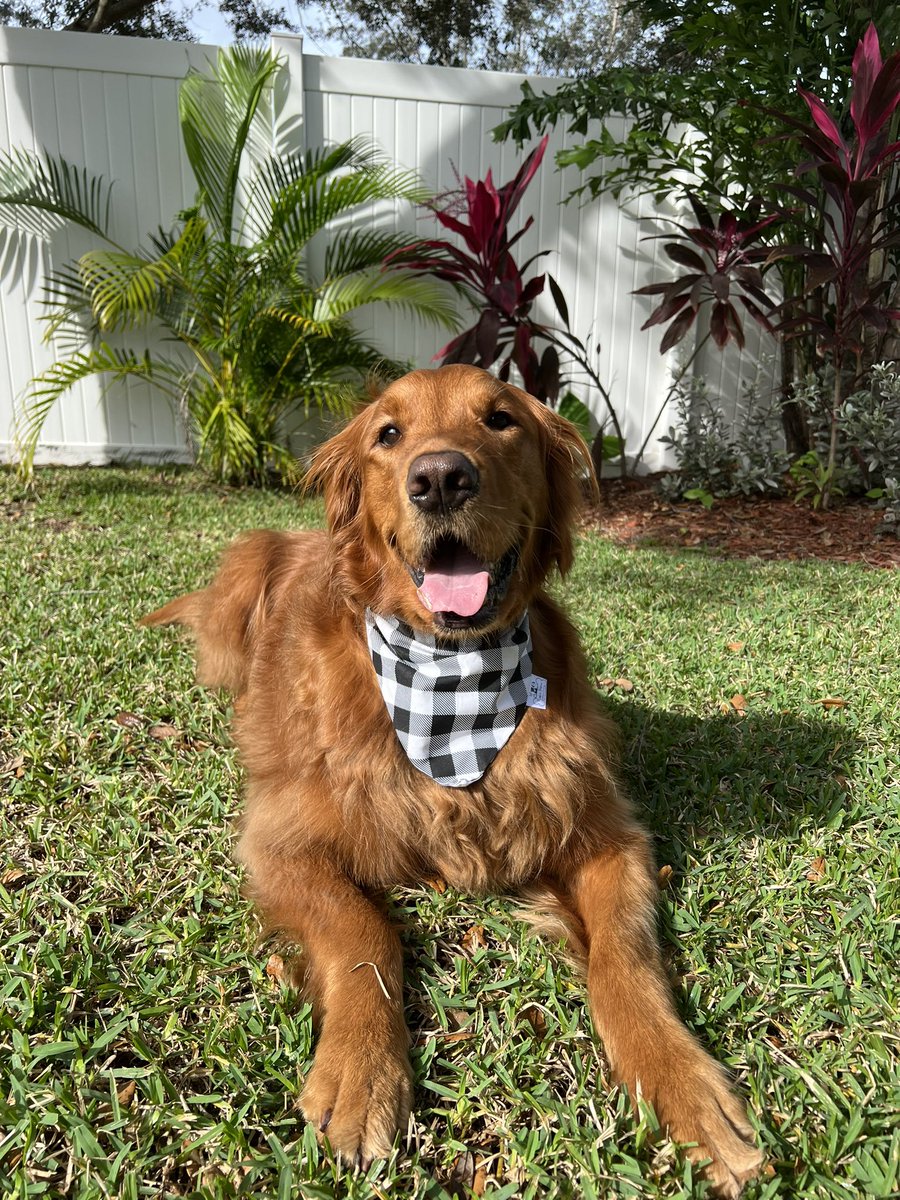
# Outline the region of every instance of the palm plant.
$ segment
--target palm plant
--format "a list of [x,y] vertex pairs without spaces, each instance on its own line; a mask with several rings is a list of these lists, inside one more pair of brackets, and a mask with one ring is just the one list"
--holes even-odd
[[[165,393],[182,414],[198,461],[223,481],[262,484],[274,477],[292,483],[299,469],[286,444],[289,418],[314,406],[342,412],[365,375],[377,368],[387,374],[401,370],[354,329],[349,316],[363,305],[381,301],[452,329],[456,324],[451,295],[437,284],[381,268],[385,258],[409,239],[357,220],[375,201],[424,201],[428,196],[413,173],[392,168],[366,141],[354,140],[329,148],[276,156],[265,147],[271,123],[271,85],[280,63],[269,51],[237,45],[221,53],[208,74],[190,73],[180,87],[179,108],[184,147],[200,188],[194,205],[179,214],[172,231],[160,231],[135,251],[119,245],[109,233],[110,184],[61,159],[16,152],[0,156],[0,220],[41,235],[63,222],[73,222],[106,243],[51,274],[44,284],[46,340],[54,339],[64,355],[30,384],[20,411],[19,434],[23,470],[29,473],[43,422],[54,403],[79,380],[99,373],[114,381],[139,376]],[[122,336],[153,330],[164,333],[166,350],[135,350]]]

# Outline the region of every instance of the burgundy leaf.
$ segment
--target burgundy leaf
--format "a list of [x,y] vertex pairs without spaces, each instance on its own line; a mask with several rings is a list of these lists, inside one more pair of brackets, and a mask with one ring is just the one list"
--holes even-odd
[[720,272],[715,272],[710,277],[710,286],[712,291],[719,301],[726,301],[730,293],[730,282],[728,276]]
[[739,349],[743,350],[745,345],[745,341],[742,323],[736,310],[732,304],[729,303],[725,305],[725,319],[727,328]]
[[729,331],[726,319],[726,310],[728,306],[718,301],[713,307],[710,318],[710,332],[717,346],[721,349],[726,345],[729,338]]
[[444,362],[474,362],[478,353],[478,345],[475,340],[475,329],[467,329],[462,336],[456,338],[456,345],[444,359]]
[[459,363],[473,364],[477,355],[476,331],[474,327],[467,330],[451,342],[440,355],[444,364]]
[[[810,190],[791,184],[776,184],[777,189],[795,197],[801,201],[804,205],[813,206],[816,204],[816,194]],[[786,217],[793,216],[797,210],[783,210],[782,215]]]
[[476,255],[481,251],[481,245],[471,227],[465,224],[445,211],[433,210],[435,218],[448,229],[461,235],[465,240],[470,250]]
[[718,251],[719,245],[719,240],[716,231],[699,228],[687,231],[689,239],[702,248],[709,251],[714,255]]
[[674,261],[695,271],[706,272],[707,265],[698,253],[681,243],[666,243],[664,248],[668,256]]
[[737,220],[733,212],[727,211],[720,214],[719,227],[719,231],[720,239],[729,242],[733,240],[737,233],[738,225]]
[[470,217],[473,233],[480,248],[486,247],[495,229],[500,210],[499,203],[495,192],[493,195],[484,182],[480,181],[476,184],[473,201],[470,206]]
[[861,318],[877,330],[882,332],[887,331],[890,327],[890,321],[885,310],[874,305],[864,304],[859,307],[858,313]]
[[774,308],[776,303],[763,289],[749,282],[743,283],[743,294],[753,298],[754,301],[767,308]]
[[485,289],[485,294],[489,300],[507,316],[511,316],[519,305],[520,289],[512,282],[505,279]]
[[560,367],[559,356],[554,346],[548,345],[541,356],[539,370],[541,390],[543,394],[538,398],[555,402],[559,394],[560,386]]
[[775,222],[782,219],[783,214],[779,211],[777,211],[762,219],[741,228],[740,233],[740,237],[742,241],[748,241],[756,238],[756,235],[766,228],[771,226]]
[[[746,265],[742,265],[735,268],[734,272],[736,279],[746,286],[762,290],[764,286],[764,282],[762,274],[758,268]],[[762,253],[768,254],[767,249]]]
[[765,313],[746,295],[740,295],[739,300],[758,323],[768,332],[772,334],[776,332],[774,327]]
[[883,149],[871,163],[865,169],[864,176],[868,177],[874,174],[883,166],[885,162],[889,162],[897,157],[900,152],[900,141],[895,141]]
[[564,325],[568,328],[569,324],[569,317],[568,308],[562,291],[553,276],[548,275],[547,279],[550,291],[558,313]]
[[868,132],[864,132],[863,119],[863,112],[869,100],[873,84],[882,67],[882,61],[878,36],[874,22],[870,22],[869,26],[857,45],[852,64],[852,77],[853,83],[850,107],[851,115],[857,127],[861,141],[869,137]]
[[642,294],[650,295],[655,294],[661,294],[668,298],[678,295],[688,290],[697,283],[701,283],[709,278],[705,272],[704,274],[694,274],[684,275],[672,282],[651,285],[647,285],[639,289],[635,289],[633,293],[637,295]]
[[479,365],[487,368],[491,366],[497,357],[497,340],[501,325],[501,318],[495,309],[484,309],[475,331],[477,356]]
[[797,258],[802,259],[810,255],[812,252],[809,247],[801,243],[794,243],[786,245],[774,247],[769,253],[766,260],[766,266],[786,258]]
[[632,294],[637,295],[646,295],[667,294],[671,293],[675,285],[671,283],[657,283],[655,284],[645,285],[640,288],[633,290]]
[[892,114],[900,101],[900,53],[896,53],[885,63],[874,82],[864,110],[861,115],[858,125],[861,146],[878,134]]
[[543,158],[550,135],[545,135],[537,147],[530,153],[512,181],[503,187],[503,208],[506,220],[510,218],[517,207],[525,190],[539,167]]
[[696,315],[696,309],[688,307],[676,317],[666,332],[660,344],[660,353],[664,354],[682,339],[692,326]]
[[695,195],[689,192],[688,198],[700,226],[706,229],[711,230],[715,228],[715,223],[709,211]]
[[[670,298],[662,303],[641,326],[642,331],[655,325],[665,323],[681,311],[688,302],[688,296],[681,295]],[[694,305],[689,306],[694,312]]]
[[[519,230],[511,237],[506,240],[503,248],[507,251],[521,239],[528,231],[534,223],[534,216],[529,216],[520,230]],[[551,252],[547,250],[536,253],[529,262],[533,261],[536,258],[544,256]],[[527,269],[527,265],[523,264],[522,270]]]
[[520,300],[520,308],[524,305],[532,303],[536,297],[542,293],[544,287],[545,279],[545,275],[541,275],[535,277],[526,284],[522,290]]
[[809,292],[835,279],[839,272],[838,265],[830,255],[811,252],[805,256],[806,274],[806,280],[805,291]]
[[879,180],[869,178],[855,180],[849,183],[848,192],[856,208],[859,208],[878,194],[880,186]]
[[847,146],[835,121],[821,100],[812,93],[798,86],[797,90],[806,103],[817,126],[831,143],[840,150],[845,161],[847,161]]
[[533,255],[518,267],[519,274],[524,275],[527,270],[539,259],[552,252],[546,250],[544,251],[540,251]]
[[838,162],[829,162],[817,164],[816,169],[823,181],[837,189],[836,198],[839,198],[844,189],[848,187],[850,180],[850,176]]

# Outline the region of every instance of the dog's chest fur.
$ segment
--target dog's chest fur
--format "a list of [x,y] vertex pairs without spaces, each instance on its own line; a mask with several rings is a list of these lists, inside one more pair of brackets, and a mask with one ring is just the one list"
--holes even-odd
[[[552,868],[553,859],[576,840],[589,839],[591,796],[602,788],[600,758],[581,727],[566,721],[564,688],[570,689],[543,643],[546,635],[540,613],[533,623],[536,663],[548,662],[549,697],[547,710],[527,710],[518,729],[479,782],[461,789],[440,786],[412,766],[398,741],[372,668],[361,619],[346,609],[337,623],[331,610],[318,619],[322,592],[293,597],[294,620],[271,620],[265,641],[259,646],[247,694],[236,706],[235,734],[248,774],[248,817],[252,819],[256,779],[270,798],[273,773],[281,775],[281,816],[287,837],[303,836],[312,847],[325,841],[358,881],[376,886],[438,875],[457,888],[476,891],[517,886]],[[245,707],[253,707],[254,723],[241,720]],[[316,671],[295,669],[313,659]],[[280,675],[285,685],[271,686]],[[258,717],[268,707],[267,720]]]

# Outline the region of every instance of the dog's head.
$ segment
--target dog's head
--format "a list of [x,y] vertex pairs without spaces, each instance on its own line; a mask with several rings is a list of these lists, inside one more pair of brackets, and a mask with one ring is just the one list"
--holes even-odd
[[553,566],[567,572],[573,557],[572,525],[582,499],[582,480],[592,476],[590,456],[582,438],[568,422],[524,392],[474,367],[456,365],[413,372],[392,383],[314,457],[308,481],[323,486],[328,520],[341,563],[342,578],[354,602],[397,617],[413,627],[443,637],[466,636],[508,626],[521,615]]

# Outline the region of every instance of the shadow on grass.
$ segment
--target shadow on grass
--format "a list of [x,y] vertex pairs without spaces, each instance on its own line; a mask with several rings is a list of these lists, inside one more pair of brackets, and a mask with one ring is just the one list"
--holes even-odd
[[764,837],[795,840],[804,829],[815,829],[832,823],[852,803],[846,791],[846,777],[860,743],[838,719],[794,713],[723,714],[708,718],[650,708],[638,702],[602,697],[603,706],[622,731],[623,774],[641,815],[656,837],[661,854],[682,855],[685,848],[701,848],[707,841],[725,838]]

